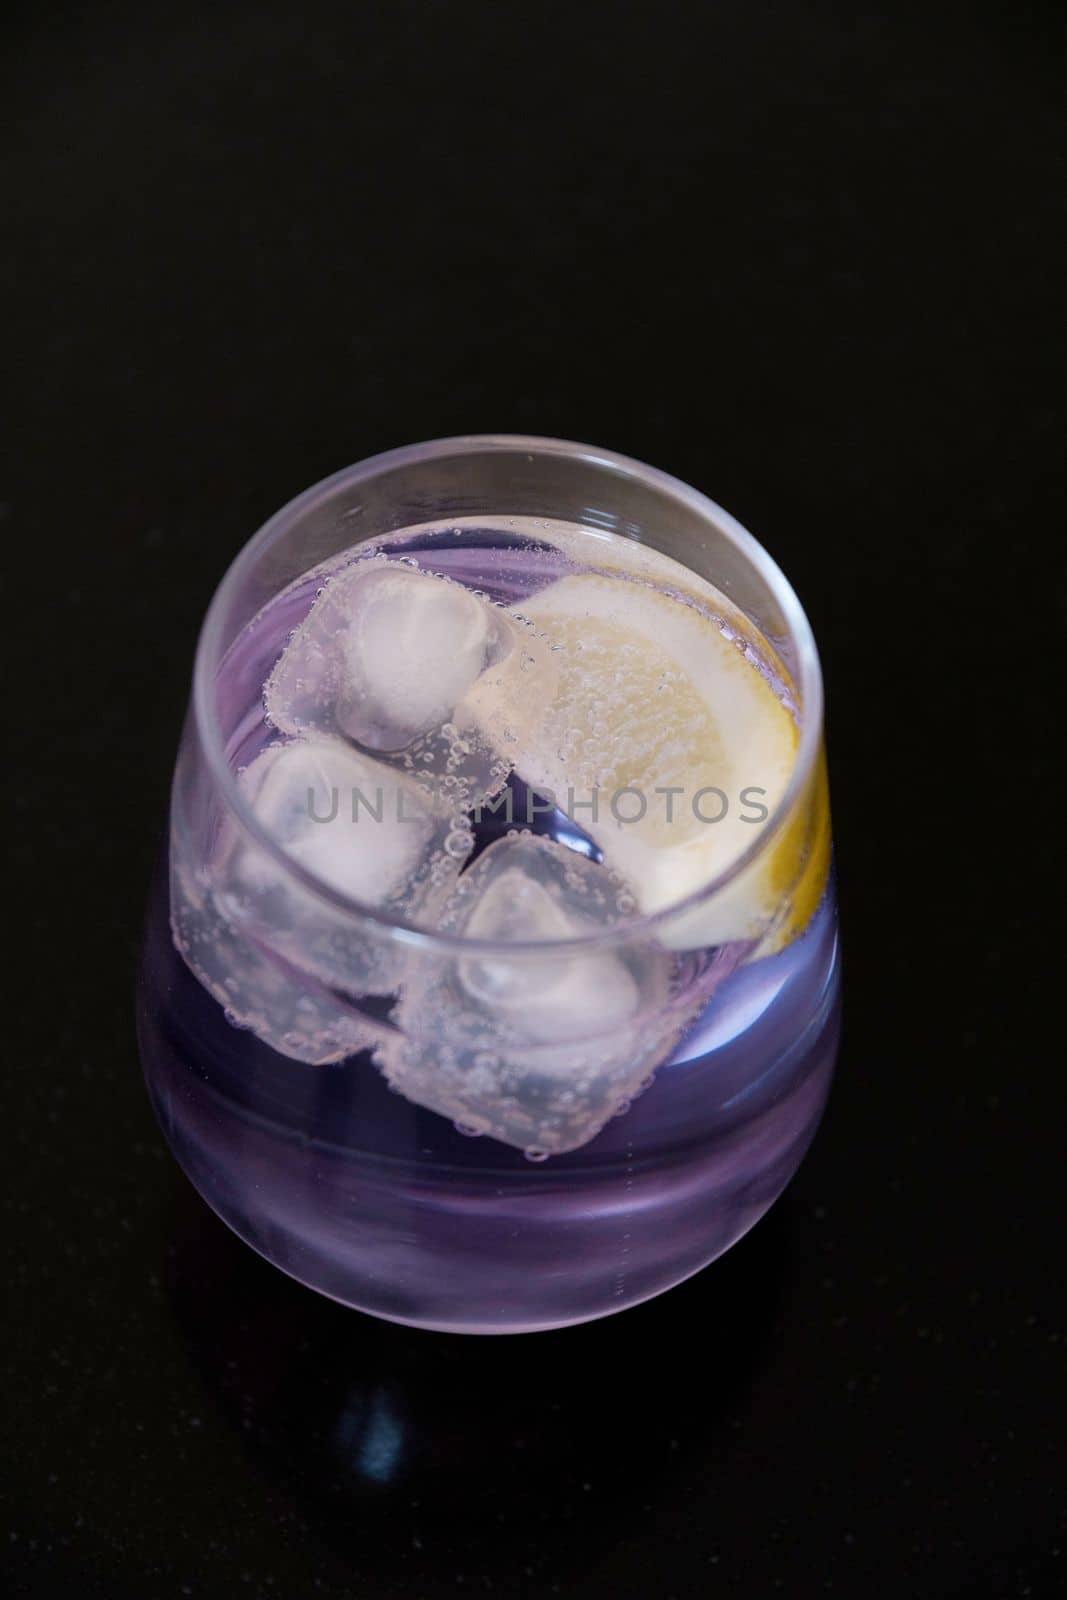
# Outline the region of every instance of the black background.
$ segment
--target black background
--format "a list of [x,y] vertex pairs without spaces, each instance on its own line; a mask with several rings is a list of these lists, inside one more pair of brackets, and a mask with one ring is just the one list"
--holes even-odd
[[[137,1597],[740,1596],[1034,1596],[1056,1593],[1063,1574],[1061,1060],[1043,1015],[1056,1001],[1063,920],[1053,758],[1062,741],[1062,665],[1057,662],[1059,352],[1060,8],[989,0],[966,5],[414,3],[301,8],[263,0],[206,6],[16,5],[4,23],[4,209],[16,243],[5,340],[15,378],[3,496],[14,867],[4,921],[18,960],[2,1071],[8,1306],[2,1553],[13,1595]],[[834,1099],[814,1149],[783,1202],[727,1258],[669,1296],[607,1323],[527,1339],[469,1342],[376,1324],[304,1292],[230,1239],[165,1155],[140,1082],[131,1028],[135,950],[201,614],[229,558],[277,505],[326,472],[394,444],[479,429],[587,439],[644,458],[708,491],[758,534],[794,580],[824,650],[847,965],[846,1037]],[[360,1469],[359,1430],[384,1406],[402,1421],[400,1468],[386,1485]]]

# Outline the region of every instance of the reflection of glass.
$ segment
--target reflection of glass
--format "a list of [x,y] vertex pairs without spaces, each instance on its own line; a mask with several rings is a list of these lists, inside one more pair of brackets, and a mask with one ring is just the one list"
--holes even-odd
[[283,509],[240,555],[213,600],[198,651],[194,702],[174,778],[170,878],[152,900],[142,987],[142,1049],[150,1092],[176,1155],[202,1193],[239,1234],[292,1275],[351,1305],[418,1325],[493,1333],[556,1326],[606,1314],[669,1287],[726,1249],[775,1199],[799,1162],[821,1113],[836,1044],[838,979],[817,659],[805,617],[774,563],[725,513],[684,485],[626,459],[551,440],[491,438],[446,441],[394,452],[338,474]]

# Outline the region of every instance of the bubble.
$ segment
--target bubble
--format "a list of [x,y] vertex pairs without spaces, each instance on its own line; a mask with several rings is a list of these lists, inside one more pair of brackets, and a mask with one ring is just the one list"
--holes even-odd
[[527,1147],[523,1152],[525,1159],[530,1162],[535,1163],[546,1161],[550,1152],[536,1147]]
[[465,857],[472,843],[472,834],[466,825],[453,828],[446,836],[444,843],[444,848],[448,855],[457,859]]

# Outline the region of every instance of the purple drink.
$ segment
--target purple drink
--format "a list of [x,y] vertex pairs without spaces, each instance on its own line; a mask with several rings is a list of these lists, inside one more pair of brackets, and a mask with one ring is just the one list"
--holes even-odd
[[[274,878],[226,840],[227,815],[198,753],[179,767],[175,796],[174,875],[152,898],[139,1012],[147,1084],[173,1150],[196,1186],[238,1234],[295,1277],[350,1305],[424,1327],[476,1332],[529,1331],[587,1320],[648,1298],[724,1251],[764,1212],[791,1177],[821,1116],[837,1041],[838,965],[832,890],[822,872],[813,895],[810,841],[792,847],[808,886],[775,911],[777,935],[738,922],[737,893],[725,925],[697,906],[684,925],[668,915],[652,928],[627,888],[637,874],[641,900],[654,892],[660,856],[623,854],[627,872],[615,872],[621,828],[586,825],[544,795],[535,739],[512,765],[494,808],[479,805],[487,780],[477,739],[449,735],[447,771],[455,779],[460,828],[438,834],[432,873],[418,866],[395,920],[431,930],[400,943],[362,925],[357,938],[337,910],[311,904],[300,888],[282,902]],[[323,610],[321,567],[280,591],[237,629],[209,680],[221,751],[231,772],[265,770],[279,746],[279,707],[319,703],[327,655],[299,629]],[[483,597],[485,605],[537,611],[538,597],[591,566],[599,571],[610,541],[528,519],[469,515],[377,541],[390,563],[401,560]],[[497,891],[504,910],[517,891],[568,907],[577,942],[552,962],[527,960],[516,946],[492,946],[494,922],[473,965],[463,940],[478,944],[476,918]],[[750,624],[741,638],[718,619],[745,662],[794,711],[791,679],[778,656]],[[357,696],[344,712],[347,739],[396,766],[380,716]],[[510,1005],[527,1029],[522,1049],[470,1031],[471,995],[481,995],[491,1023]],[[354,871],[394,846],[364,828],[354,852]],[[227,862],[251,860],[256,870],[219,894]],[[297,660],[299,672],[279,691],[279,658]],[[502,795],[511,800],[520,838],[502,815]],[[534,942],[541,934],[536,897],[528,905]],[[592,627],[583,597],[579,646]]]

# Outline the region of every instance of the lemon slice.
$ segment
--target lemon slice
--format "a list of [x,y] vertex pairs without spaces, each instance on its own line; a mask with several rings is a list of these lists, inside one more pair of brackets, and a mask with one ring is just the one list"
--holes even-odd
[[[668,594],[643,579],[581,572],[561,578],[521,605],[522,614],[549,648],[557,673],[554,691],[531,717],[509,715],[509,709],[484,697],[475,711],[484,728],[493,730],[521,777],[535,789],[546,791],[601,847],[605,860],[629,881],[642,912],[653,913],[684,900],[738,861],[778,805],[793,772],[798,742],[797,724],[758,664],[753,632],[738,631],[739,615],[732,606],[723,627],[706,612],[696,591]],[[664,938],[673,948],[694,948],[742,939],[760,939],[768,949],[785,942],[808,921],[826,877],[817,785],[810,788],[770,847],[709,902],[669,923]]]
[[[752,623],[744,611],[723,591],[671,556],[654,547],[614,532],[558,522],[547,525],[540,535],[543,542],[551,544],[580,569],[640,580],[693,602],[741,634],[754,636]],[[785,683],[791,684],[790,673],[763,632],[759,636],[759,655],[767,667]]]

